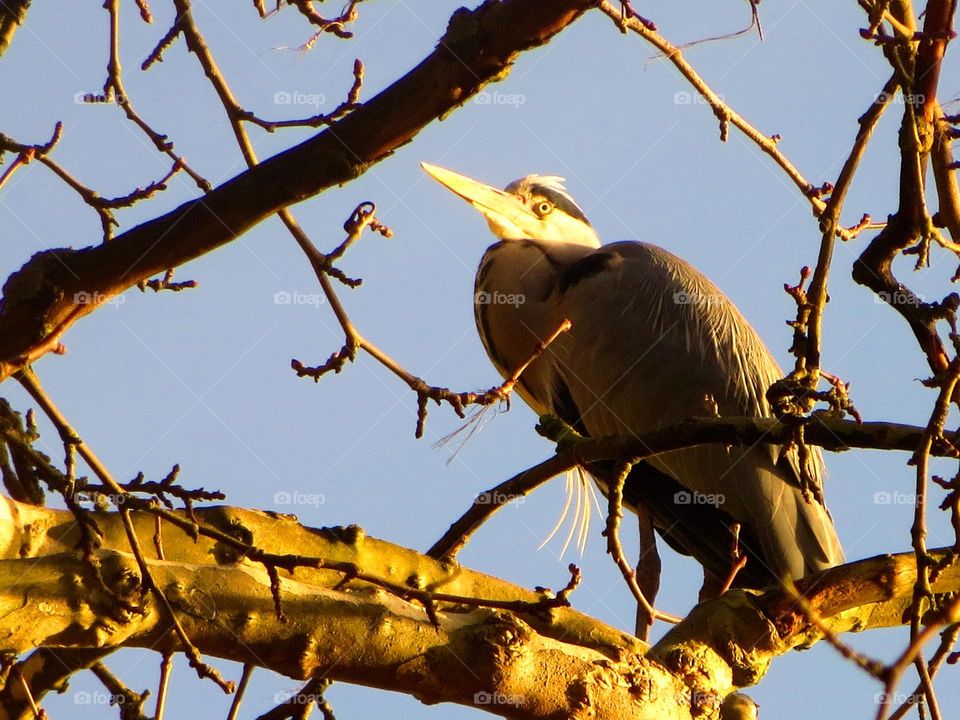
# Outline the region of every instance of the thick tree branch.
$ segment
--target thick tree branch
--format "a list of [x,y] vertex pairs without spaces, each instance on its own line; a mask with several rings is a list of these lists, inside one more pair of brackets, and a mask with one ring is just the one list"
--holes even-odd
[[[823,627],[833,633],[899,626],[909,622],[909,611],[917,575],[914,553],[876,557],[833,568],[800,581],[795,589],[777,588],[764,591],[733,590],[718,599],[702,603],[650,650],[648,656],[660,658],[670,670],[692,676],[704,693],[731,686],[743,687],[757,683],[767,671],[774,658],[794,648],[806,648],[823,638]],[[960,566],[955,562],[947,566],[933,583],[932,607],[925,619],[942,625],[946,620],[936,611],[947,606],[960,587]],[[938,561],[950,557],[949,551],[933,551]],[[797,602],[798,592],[805,602]],[[811,615],[816,615],[818,622],[811,621]]]
[[[151,561],[151,573],[167,588],[182,614],[182,623],[205,654],[257,665],[296,679],[323,677],[407,693],[430,702],[451,702],[483,708],[511,718],[531,720],[575,716],[588,706],[594,718],[691,718],[682,682],[656,662],[624,649],[614,658],[590,649],[541,635],[517,615],[488,609],[466,610],[446,606],[434,625],[424,608],[370,589],[332,590],[285,578],[280,585],[288,621],[282,623],[274,613],[269,578],[261,568],[243,564],[221,566]],[[2,647],[18,653],[36,644],[53,643],[70,646],[176,648],[162,615],[152,602],[142,615],[117,618],[93,577],[89,566],[71,554],[36,559],[0,561]],[[118,579],[116,591],[137,567],[131,556],[105,549],[98,554],[106,576]],[[24,592],[33,600],[28,608],[21,604]]]
[[[168,533],[167,546],[178,562],[148,559],[150,571],[178,613],[188,633],[204,654],[261,666],[298,679],[325,677],[405,692],[431,702],[447,701],[480,707],[511,718],[571,717],[587,710],[596,718],[688,718],[716,712],[730,691],[759,681],[776,655],[819,641],[822,633],[795,599],[798,591],[824,626],[835,632],[903,624],[911,602],[917,567],[913,554],[879,557],[835,568],[800,582],[796,590],[734,591],[699,607],[650,651],[636,639],[567,608],[508,612],[442,601],[431,614],[423,605],[331,572],[300,569],[279,581],[286,622],[275,614],[269,573],[204,538],[196,545],[185,534]],[[76,534],[68,513],[9,502],[0,572],[0,650],[16,653],[48,643],[73,648],[147,647],[179,651],[164,614],[150,597],[140,613],[119,609],[114,596],[138,591],[138,563],[129,555],[109,548],[126,542],[117,514],[103,513],[104,547],[98,553],[102,576],[113,594],[105,593],[89,564],[68,549]],[[535,600],[537,593],[364,536],[358,529],[310,530],[285,516],[223,508],[200,511],[205,520],[248,533],[258,542],[318,552],[329,561],[349,558],[365,570],[420,586],[435,586],[472,596]],[[947,563],[932,581],[933,604],[927,619],[942,622],[935,610],[960,588],[960,565]],[[133,515],[144,545],[153,531],[152,518],[141,513]]]
[[[298,556],[322,559],[325,564],[354,569],[394,584],[456,596],[505,599],[530,603],[532,608],[543,599],[543,595],[525,590],[516,594],[516,587],[499,579],[463,569],[455,562],[430,559],[412,551],[367,536],[357,526],[314,529],[302,527],[293,516],[225,507],[193,509],[195,521],[219,530],[224,537],[244,538],[240,546],[256,546],[261,552],[288,557],[290,547],[296,549]],[[0,497],[0,559],[33,558],[73,552],[82,535],[71,512],[37,507]],[[541,632],[552,633],[608,654],[622,645],[627,634],[616,630],[598,631],[595,621],[567,608],[552,607],[542,623],[536,616],[543,615],[542,608],[526,619]],[[189,564],[229,564],[244,556],[235,545],[203,535],[196,537],[164,522],[164,556]],[[126,530],[118,513],[97,513],[97,525],[103,534],[102,547],[128,549]],[[298,581],[333,589],[344,584],[345,571],[301,566],[292,573]],[[144,551],[150,546],[155,529],[154,516],[146,512],[130,512],[130,517]],[[193,521],[183,512],[177,513],[189,526]],[[646,646],[631,639],[639,652]]]

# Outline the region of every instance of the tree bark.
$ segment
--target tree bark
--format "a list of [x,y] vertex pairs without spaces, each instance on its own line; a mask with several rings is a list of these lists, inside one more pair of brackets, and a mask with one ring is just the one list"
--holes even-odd
[[[163,524],[163,547],[170,560],[148,559],[148,566],[196,647],[208,656],[257,665],[297,679],[324,677],[406,693],[429,703],[456,702],[511,718],[569,718],[588,712],[595,718],[722,718],[722,703],[737,689],[759,682],[777,655],[816,643],[822,635],[787,590],[733,591],[700,606],[653,647],[570,608],[544,608],[542,594],[369,537],[356,527],[314,529],[302,527],[292,516],[222,507],[197,511],[197,519],[272,554],[296,547],[298,557],[349,565],[364,576],[389,583],[458,597],[433,603],[432,613],[422,604],[370,582],[349,578],[342,569],[299,567],[279,579],[283,618],[277,616],[267,569],[239,555],[234,547]],[[0,652],[20,654],[37,647],[101,650],[118,647],[144,647],[171,652],[181,649],[159,602],[141,592],[139,571],[116,513],[95,513],[104,541],[93,557],[103,582],[74,548],[80,535],[69,512],[30,506],[4,499],[5,516],[0,531]],[[910,553],[861,561],[800,581],[797,588],[824,626],[838,632],[901,624],[911,601],[916,572],[914,555]],[[960,566],[952,564],[936,577],[929,620],[960,587]],[[133,513],[141,548],[151,547],[155,530],[155,515]],[[514,611],[471,605],[462,598],[530,602]]]

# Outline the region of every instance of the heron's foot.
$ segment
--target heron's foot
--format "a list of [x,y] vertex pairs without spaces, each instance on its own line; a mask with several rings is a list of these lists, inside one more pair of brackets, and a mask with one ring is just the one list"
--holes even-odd
[[542,436],[555,442],[558,450],[565,450],[582,443],[587,439],[559,417],[551,414],[541,416],[535,430]]

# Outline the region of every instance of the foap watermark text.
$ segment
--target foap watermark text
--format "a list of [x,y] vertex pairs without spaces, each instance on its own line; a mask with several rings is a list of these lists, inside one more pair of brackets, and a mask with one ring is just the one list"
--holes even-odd
[[285,90],[274,92],[273,101],[275,105],[310,106],[317,108],[326,103],[325,95],[317,93],[310,93],[294,90],[289,91]]
[[282,506],[289,506],[293,505],[300,506],[309,506],[318,507],[326,502],[325,494],[319,493],[307,493],[299,491],[279,491],[273,494],[273,501],[275,505]]
[[674,494],[674,503],[678,505],[709,505],[715,507],[721,507],[725,502],[725,495],[721,493],[704,493],[692,491],[679,491]]
[[517,293],[487,292],[477,292],[475,295],[475,304],[480,305],[507,305],[517,307],[526,303],[525,295]]

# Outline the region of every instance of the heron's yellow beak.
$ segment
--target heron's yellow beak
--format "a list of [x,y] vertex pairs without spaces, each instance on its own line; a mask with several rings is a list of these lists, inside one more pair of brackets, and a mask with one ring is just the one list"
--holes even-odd
[[468,202],[484,216],[494,234],[501,239],[539,238],[543,231],[541,219],[518,196],[495,188],[455,172],[423,161],[420,166],[432,177],[445,187]]

